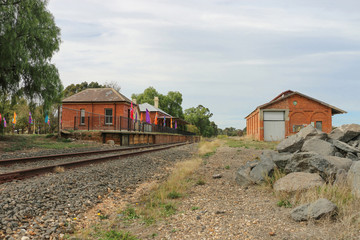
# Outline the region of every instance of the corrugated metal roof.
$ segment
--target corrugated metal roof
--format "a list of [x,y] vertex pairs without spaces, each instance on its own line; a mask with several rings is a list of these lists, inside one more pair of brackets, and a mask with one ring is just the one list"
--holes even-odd
[[148,103],[142,103],[144,104],[139,104],[140,112],[146,112],[146,110],[147,108],[149,112],[160,112],[167,116],[172,117],[171,115],[158,108],[157,108],[154,106]]
[[130,100],[123,95],[112,88],[88,88],[63,100],[62,102],[64,103],[81,102],[126,102],[131,103],[131,100]]

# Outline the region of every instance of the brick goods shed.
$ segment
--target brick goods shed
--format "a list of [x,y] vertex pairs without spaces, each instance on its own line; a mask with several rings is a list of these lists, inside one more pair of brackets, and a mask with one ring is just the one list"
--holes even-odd
[[290,135],[297,133],[302,128],[310,124],[322,131],[328,133],[332,131],[332,115],[346,113],[345,111],[335,107],[316,99],[295,91],[288,90],[280,94],[271,101],[258,107],[244,119],[246,119],[247,135],[257,140],[274,141],[279,141]]
[[[131,127],[132,121],[130,121],[130,117],[131,101],[122,94],[111,88],[90,88],[82,91],[67,98],[62,101],[62,116],[61,121],[62,129],[89,130],[116,130]],[[135,103],[133,108],[139,113],[138,108]]]

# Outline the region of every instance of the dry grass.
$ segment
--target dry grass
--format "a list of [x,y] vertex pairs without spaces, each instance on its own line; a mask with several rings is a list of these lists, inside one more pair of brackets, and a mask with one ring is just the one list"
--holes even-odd
[[[203,162],[202,156],[210,153],[214,153],[221,144],[221,140],[216,140],[214,141],[202,141],[199,145],[198,153],[200,157],[195,157],[191,159],[177,163],[175,165],[167,180],[154,186],[147,194],[142,196],[139,202],[128,206],[124,209],[120,209],[117,211],[123,215],[122,220],[126,222],[131,221],[141,221],[147,225],[153,224],[157,221],[176,213],[176,204],[181,201],[182,198],[187,195],[188,189],[192,186],[199,184],[200,180],[196,181],[195,172]],[[107,234],[119,226],[119,218],[111,220],[103,220],[101,226],[97,226],[87,230],[83,229],[80,234],[82,238],[93,239],[91,236],[95,236]]]
[[268,187],[273,188],[273,186],[277,180],[278,180],[286,175],[285,173],[277,168],[275,168],[273,173],[272,176],[265,176],[265,185]]
[[268,149],[275,149],[279,142],[270,142],[260,141],[254,140],[250,138],[245,136],[246,137],[230,137],[226,139],[227,146],[239,148],[242,147],[244,148],[261,150]]
[[221,146],[222,143],[220,139],[214,139],[216,140],[208,141],[201,141],[199,144],[199,148],[198,153],[203,156],[210,153],[214,153],[216,151],[217,147]]
[[[281,202],[286,208],[286,203],[291,207],[309,203],[314,202],[321,198],[325,198],[337,205],[338,209],[337,220],[341,225],[341,229],[338,233],[338,239],[354,239],[353,236],[358,236],[360,227],[360,199],[355,197],[352,193],[351,188],[346,184],[325,184],[320,187],[314,188],[304,191],[299,191],[292,194],[284,194],[284,193],[276,195],[279,200],[278,207]],[[280,178],[282,174],[278,175],[272,178],[267,178],[265,185],[272,188],[272,183],[274,183],[276,178]]]
[[55,173],[60,173],[65,172],[65,168],[63,167],[58,167],[60,166],[54,168],[54,170]]
[[151,193],[143,198],[140,211],[142,216],[146,219],[151,219],[149,220],[155,221],[159,218],[168,216],[174,213],[176,209],[176,203],[178,198],[185,196],[189,187],[194,184],[190,179],[194,172],[198,169],[202,162],[202,158],[194,158],[189,160],[182,162],[176,164],[173,171],[165,182],[164,182],[152,189]]

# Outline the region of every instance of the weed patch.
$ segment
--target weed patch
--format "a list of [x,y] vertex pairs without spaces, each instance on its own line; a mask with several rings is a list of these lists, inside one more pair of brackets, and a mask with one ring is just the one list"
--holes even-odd
[[280,207],[291,208],[292,206],[292,205],[289,200],[280,200],[277,202],[277,206]]
[[241,139],[233,138],[228,138],[227,140],[226,138],[226,143],[229,147],[250,149],[258,149],[256,150],[263,149],[275,149],[278,142],[268,142],[251,140],[246,138],[239,138]]
[[175,191],[171,191],[173,192],[168,193],[167,198],[172,199],[176,199],[181,197],[182,195],[179,193]]
[[124,219],[128,220],[132,220],[140,218],[138,214],[136,212],[135,208],[129,207],[125,209],[122,213],[124,215]]
[[138,240],[138,238],[132,235],[128,232],[119,231],[113,230],[109,230],[111,231],[104,231],[98,232],[95,236],[98,238],[96,239],[105,240]]

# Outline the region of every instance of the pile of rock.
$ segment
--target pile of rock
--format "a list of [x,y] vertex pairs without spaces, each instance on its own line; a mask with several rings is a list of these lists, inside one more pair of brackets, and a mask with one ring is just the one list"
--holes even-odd
[[[274,183],[274,190],[277,192],[285,192],[289,193],[323,185],[325,182],[330,183],[348,183],[355,195],[360,196],[360,125],[354,124],[348,124],[335,129],[329,134],[320,131],[309,125],[296,134],[291,136],[280,142],[277,147],[277,151],[265,151],[261,154],[260,159],[249,162],[240,168],[236,174],[236,182],[242,186],[253,184],[258,184],[264,181],[266,176],[272,176],[276,167],[288,174]],[[304,217],[296,217],[295,220],[304,220]],[[308,213],[307,218],[313,215]],[[332,212],[337,208],[332,208]]]

